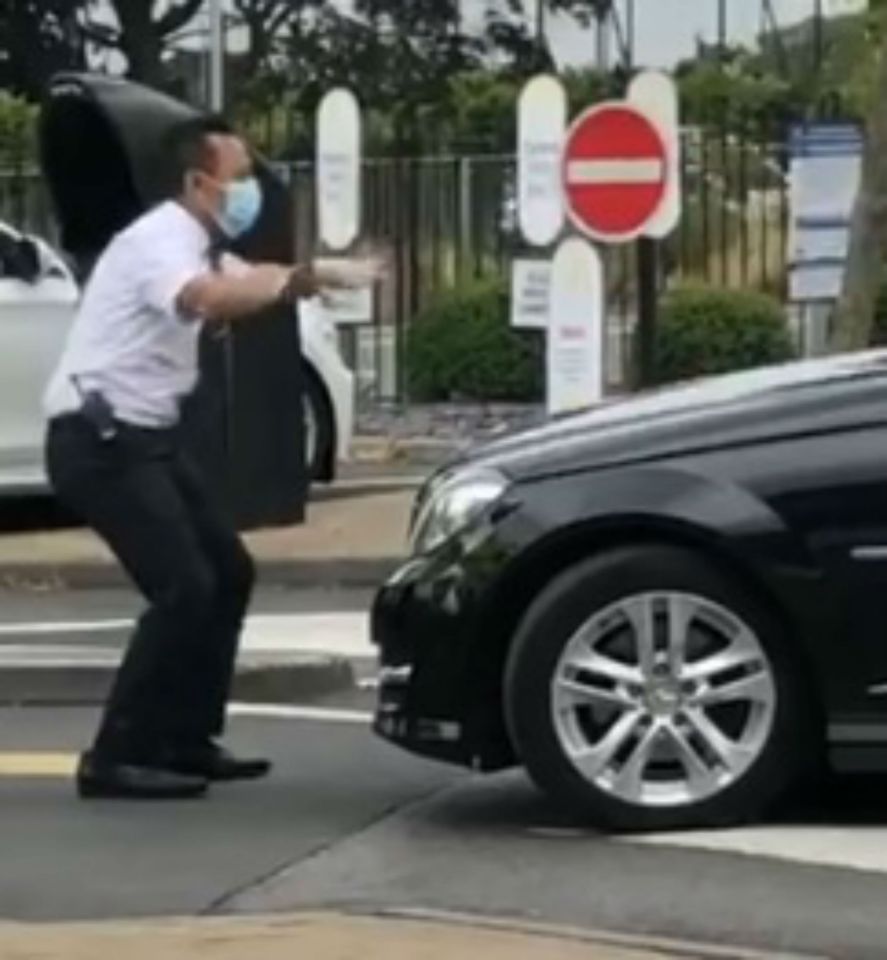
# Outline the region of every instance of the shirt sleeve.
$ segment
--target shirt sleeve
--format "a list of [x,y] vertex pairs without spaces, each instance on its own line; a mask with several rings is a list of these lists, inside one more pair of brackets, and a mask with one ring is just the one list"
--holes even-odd
[[199,319],[180,310],[177,303],[180,293],[190,281],[208,272],[208,265],[198,251],[173,237],[165,237],[150,245],[142,244],[138,254],[142,261],[137,267],[141,277],[141,293],[147,307],[172,319],[183,321]]

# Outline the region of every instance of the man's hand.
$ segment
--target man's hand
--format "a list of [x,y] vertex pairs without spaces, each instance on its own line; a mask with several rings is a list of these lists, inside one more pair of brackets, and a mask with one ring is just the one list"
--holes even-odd
[[319,289],[358,289],[370,286],[386,277],[387,271],[387,264],[381,256],[375,255],[339,261],[321,260],[315,261],[314,272]]

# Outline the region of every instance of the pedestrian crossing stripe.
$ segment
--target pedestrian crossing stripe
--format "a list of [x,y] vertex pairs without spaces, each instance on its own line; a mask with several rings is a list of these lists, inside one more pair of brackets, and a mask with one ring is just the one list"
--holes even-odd
[[43,752],[0,752],[0,778],[60,778],[74,776],[79,759],[77,754]]

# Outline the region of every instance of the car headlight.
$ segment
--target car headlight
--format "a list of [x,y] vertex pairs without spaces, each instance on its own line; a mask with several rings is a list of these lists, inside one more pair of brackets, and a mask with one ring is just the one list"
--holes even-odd
[[509,481],[498,471],[490,469],[463,470],[441,482],[428,492],[425,502],[420,507],[411,530],[411,544],[414,554],[429,553],[459,534],[503,498],[509,487]]

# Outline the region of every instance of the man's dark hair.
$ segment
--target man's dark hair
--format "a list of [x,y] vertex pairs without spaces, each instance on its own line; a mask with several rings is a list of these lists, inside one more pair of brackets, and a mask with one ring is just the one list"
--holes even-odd
[[170,175],[170,184],[175,194],[183,190],[185,177],[188,171],[197,170],[212,173],[214,168],[215,155],[209,141],[213,135],[232,135],[234,131],[224,118],[214,115],[207,115],[186,120],[176,125],[170,132],[164,143],[164,152]]

